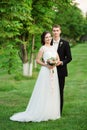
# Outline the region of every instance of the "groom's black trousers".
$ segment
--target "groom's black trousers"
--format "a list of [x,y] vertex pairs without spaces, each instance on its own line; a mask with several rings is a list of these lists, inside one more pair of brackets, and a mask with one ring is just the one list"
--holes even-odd
[[65,76],[63,77],[64,76],[59,76],[59,81],[60,93],[60,111],[62,116],[62,113],[64,101],[64,90],[65,80]]

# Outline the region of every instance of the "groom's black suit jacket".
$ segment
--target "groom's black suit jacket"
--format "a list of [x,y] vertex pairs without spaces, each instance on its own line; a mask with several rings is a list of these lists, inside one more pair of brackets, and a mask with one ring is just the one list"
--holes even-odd
[[[61,61],[63,61],[63,65],[57,66],[58,76],[61,77],[61,76],[64,77],[68,75],[67,64],[68,63],[72,60],[71,52],[69,43],[66,41],[62,39],[60,39],[59,44],[57,51],[59,55]],[[51,45],[53,45],[53,39],[51,42]]]

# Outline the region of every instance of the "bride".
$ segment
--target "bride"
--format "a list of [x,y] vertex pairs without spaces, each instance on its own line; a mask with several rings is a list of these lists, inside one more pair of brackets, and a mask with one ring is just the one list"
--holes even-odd
[[[37,56],[36,61],[36,62],[42,66],[39,73],[35,86],[33,91],[29,102],[25,111],[23,112],[16,113],[10,117],[10,120],[14,121],[25,122],[30,122],[28,121],[37,122],[52,120],[55,120],[60,118],[60,97],[59,86],[57,72],[56,68],[56,64],[59,60],[59,57],[56,51],[53,46],[50,45],[51,41],[51,34],[48,32],[43,32],[43,34],[41,36],[42,47],[40,49]],[[54,65],[50,64],[49,66],[48,62],[48,59],[50,59],[52,60],[52,58],[57,60]],[[52,61],[50,62],[52,63]]]

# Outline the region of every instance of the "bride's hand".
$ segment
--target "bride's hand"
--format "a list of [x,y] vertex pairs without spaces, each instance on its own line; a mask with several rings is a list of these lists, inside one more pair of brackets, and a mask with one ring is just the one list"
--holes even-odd
[[57,61],[59,62],[55,65],[58,66],[63,65],[63,62],[61,61]]
[[46,67],[49,69],[53,69],[55,66],[56,65],[52,66],[47,64]]

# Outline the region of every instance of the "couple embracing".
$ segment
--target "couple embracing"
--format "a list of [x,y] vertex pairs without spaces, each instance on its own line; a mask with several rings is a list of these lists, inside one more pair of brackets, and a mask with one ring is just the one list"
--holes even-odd
[[61,30],[61,29],[60,25],[54,25],[52,29],[53,38],[51,37],[51,33],[49,32],[43,32],[41,36],[41,40],[42,46],[39,50],[36,60],[37,63],[41,65],[41,68],[37,79],[30,99],[25,111],[24,112],[20,112],[15,114],[10,117],[10,120],[14,121],[25,122],[31,122],[29,121],[35,122],[39,122],[43,121],[54,120],[58,119],[62,116],[63,102],[64,92],[65,78],[68,74],[67,69],[67,65],[72,59],[70,47],[68,42],[60,38]]

